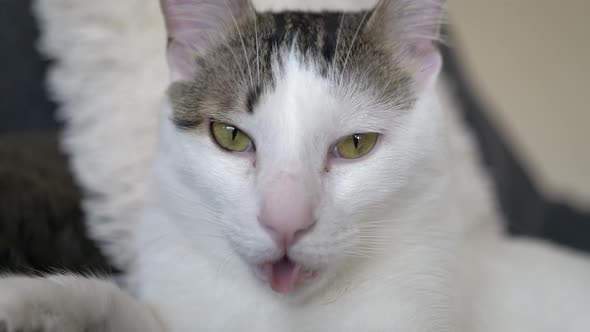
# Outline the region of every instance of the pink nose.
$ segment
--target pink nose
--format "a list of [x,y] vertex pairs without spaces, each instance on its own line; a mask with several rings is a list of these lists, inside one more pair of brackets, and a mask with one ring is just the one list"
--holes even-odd
[[312,191],[313,186],[307,185],[302,180],[303,177],[293,173],[282,172],[270,184],[266,186],[265,194],[261,200],[259,221],[262,226],[282,249],[286,250],[315,224],[314,209],[316,203],[313,198]]
[[277,243],[281,247],[286,250],[303,234],[311,228],[315,223],[313,212],[313,204],[300,185],[289,183],[285,181],[281,186],[271,193],[270,192],[261,203],[261,208],[259,218],[259,222]]
[[291,247],[300,236],[304,234],[315,224],[315,220],[311,216],[307,216],[297,220],[289,220],[288,217],[283,219],[273,219],[261,217],[259,221],[277,244],[286,250]]

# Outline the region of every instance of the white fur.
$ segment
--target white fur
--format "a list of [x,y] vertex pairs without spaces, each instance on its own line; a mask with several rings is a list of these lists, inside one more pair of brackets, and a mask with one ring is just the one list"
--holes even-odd
[[60,106],[59,115],[65,122],[62,144],[71,157],[71,162],[75,176],[86,193],[84,207],[91,236],[102,244],[102,248],[111,260],[120,267],[125,267],[133,256],[133,249],[129,246],[132,228],[145,199],[148,181],[156,151],[159,109],[167,83],[168,74],[165,58],[165,36],[163,22],[157,1],[124,1],[116,0],[94,1],[62,0],[37,0],[34,5],[43,30],[40,46],[43,52],[56,60],[49,73],[49,87]]
[[[534,242],[506,240],[500,232],[500,221],[492,201],[488,180],[478,165],[472,139],[458,118],[444,82],[428,91],[415,109],[402,117],[390,117],[396,110],[352,109],[350,100],[331,98],[326,83],[291,60],[286,76],[279,83],[276,93],[263,100],[255,116],[266,116],[263,128],[250,118],[236,119],[248,133],[269,135],[261,139],[272,144],[261,148],[273,167],[314,167],[330,142],[358,128],[345,125],[367,125],[366,130],[385,130],[384,139],[370,157],[351,163],[334,163],[329,175],[307,174],[321,195],[319,227],[295,245],[293,254],[321,272],[320,278],[296,295],[278,296],[256,277],[250,267],[266,255],[273,256],[273,244],[254,222],[259,191],[250,159],[222,154],[207,138],[178,133],[167,119],[169,105],[164,107],[158,163],[155,171],[157,188],[138,228],[139,255],[131,277],[138,296],[158,309],[172,330],[253,331],[362,331],[555,331],[558,323],[566,324],[564,331],[588,331],[590,320],[583,311],[590,303],[590,264],[582,258]],[[103,198],[90,197],[85,205],[94,238],[112,241],[103,248],[123,266],[134,256],[129,244],[138,211],[145,205],[156,148],[157,112],[166,80],[163,29],[156,2],[110,0],[83,4],[75,0],[37,0],[46,29],[44,49],[60,61],[52,73],[52,84],[67,120],[66,147],[74,157],[75,172],[87,190],[103,194]],[[387,220],[388,226],[369,234],[385,236],[373,252],[360,251],[358,242],[363,222]],[[328,118],[319,118],[311,112],[320,108],[327,110]],[[338,233],[343,242],[320,246],[333,238]],[[354,253],[371,255],[370,259],[351,257]],[[356,95],[354,102],[366,102],[362,95]],[[301,156],[311,163],[299,166]],[[391,126],[376,128],[384,120]],[[336,108],[347,116],[336,116]],[[291,95],[290,103],[280,102]]]

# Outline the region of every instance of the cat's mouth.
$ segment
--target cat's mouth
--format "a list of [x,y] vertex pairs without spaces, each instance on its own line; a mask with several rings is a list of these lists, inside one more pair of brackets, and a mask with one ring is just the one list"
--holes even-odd
[[306,279],[312,278],[315,274],[313,271],[303,268],[301,264],[296,263],[287,256],[283,256],[280,260],[263,264],[262,271],[264,278],[269,284],[272,290],[279,293],[289,293],[295,288],[297,284]]

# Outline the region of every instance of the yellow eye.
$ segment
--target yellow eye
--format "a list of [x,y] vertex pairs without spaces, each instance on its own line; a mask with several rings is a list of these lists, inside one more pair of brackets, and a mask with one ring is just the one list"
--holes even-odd
[[214,122],[211,125],[211,130],[213,137],[218,144],[223,148],[231,151],[238,152],[243,152],[251,150],[253,146],[251,139],[241,130],[235,126],[229,124]]
[[362,134],[354,134],[343,139],[336,145],[335,150],[336,155],[341,158],[348,159],[355,159],[360,158],[368,154],[375,147],[379,135],[376,133],[366,133]]

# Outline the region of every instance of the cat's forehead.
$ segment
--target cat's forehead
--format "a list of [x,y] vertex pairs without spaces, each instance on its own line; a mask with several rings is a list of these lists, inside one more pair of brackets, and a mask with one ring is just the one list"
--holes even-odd
[[174,120],[179,127],[187,129],[195,128],[209,119],[230,119],[237,113],[253,113],[262,95],[274,91],[277,81],[284,73],[286,58],[296,57],[303,67],[314,70],[318,75],[333,86],[332,93],[351,94],[369,91],[377,103],[390,103],[393,108],[410,108],[415,99],[411,87],[411,75],[394,61],[390,42],[383,39],[378,27],[370,26],[371,10],[353,13],[331,12],[314,13],[298,12],[266,13],[254,13],[242,17],[229,27],[226,33],[217,38],[213,47],[203,54],[196,57],[200,70],[192,81],[174,84],[169,92],[175,109]]

